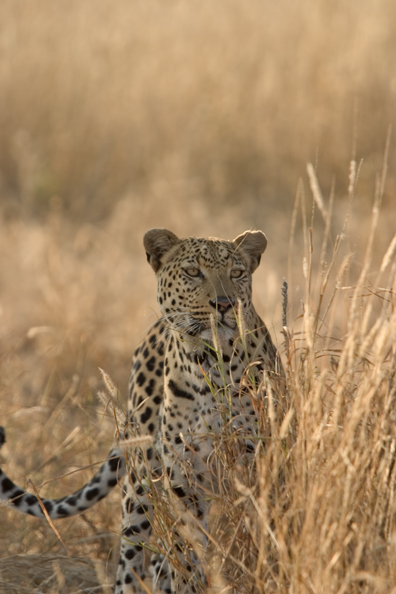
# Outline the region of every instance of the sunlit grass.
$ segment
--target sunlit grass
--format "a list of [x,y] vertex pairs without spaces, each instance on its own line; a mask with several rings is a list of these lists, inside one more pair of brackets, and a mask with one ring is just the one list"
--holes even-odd
[[[272,398],[285,404],[269,416],[268,407],[257,407],[258,426],[272,438],[256,454],[256,470],[241,465],[237,438],[223,435],[215,443],[219,488],[213,495],[208,576],[213,588],[246,593],[389,593],[395,587],[394,472],[395,432],[393,375],[395,370],[394,145],[388,131],[394,116],[396,85],[394,69],[396,6],[386,0],[299,2],[214,2],[106,1],[60,0],[56,3],[4,0],[0,5],[0,284],[0,382],[1,424],[7,428],[7,443],[1,451],[2,466],[21,486],[30,478],[43,496],[59,496],[79,488],[92,474],[90,466],[106,457],[116,425],[95,394],[103,387],[99,367],[109,373],[125,400],[131,353],[158,316],[154,275],[145,262],[141,236],[149,227],[168,226],[179,235],[233,237],[247,228],[260,228],[268,235],[268,249],[254,279],[255,303],[282,353],[288,384],[286,400],[273,386]],[[37,557],[23,558],[21,570],[13,555],[50,555],[49,592],[62,587],[63,557],[67,554],[95,560],[99,582],[113,579],[120,527],[119,488],[109,498],[82,516],[56,523],[68,552],[48,525],[1,506],[0,553],[11,592],[22,592],[21,575],[27,579],[26,593],[37,583],[26,567],[40,568]],[[157,526],[172,545],[171,507],[167,501]],[[289,284],[287,319],[282,321],[281,285],[284,276]]]
[[[251,390],[261,436],[255,454],[255,469],[241,450],[241,435],[233,434],[228,426],[214,441],[217,489],[213,492],[209,539],[210,562],[203,559],[206,575],[213,587],[238,592],[388,592],[394,584],[394,459],[395,451],[394,386],[396,324],[393,293],[396,271],[394,238],[383,253],[375,275],[375,283],[370,281],[383,184],[378,183],[364,255],[350,254],[344,223],[332,222],[331,204],[324,198],[320,215],[326,219],[317,239],[306,219],[298,232],[305,234],[305,247],[298,255],[291,241],[292,261],[300,259],[302,292],[298,303],[291,292],[285,319],[272,332],[281,350],[287,377],[287,393],[269,380]],[[58,214],[47,226],[17,223],[6,224],[2,236],[2,262],[10,255],[13,267],[5,267],[3,302],[4,330],[2,336],[2,422],[8,429],[8,445],[1,451],[6,470],[22,485],[28,475],[36,485],[103,459],[116,431],[113,413],[95,395],[101,381],[99,367],[108,370],[124,396],[131,351],[156,316],[147,305],[145,283],[152,294],[153,309],[155,289],[143,256],[125,250],[128,240],[114,219],[103,229],[87,228],[84,241],[71,231],[57,234],[61,220]],[[103,561],[116,556],[120,519],[119,508],[120,490],[83,516],[56,523],[69,554]],[[65,548],[47,524],[1,508],[2,555],[50,553],[62,557]],[[152,492],[156,500],[156,526],[162,539],[159,550],[174,545],[174,510],[158,484]],[[62,480],[50,481],[40,492],[56,497],[77,488],[93,473],[87,468]],[[308,197],[300,195],[296,207],[298,213],[311,212]],[[114,571],[111,563],[101,570],[111,580]],[[256,289],[259,293],[263,282],[258,273]],[[361,261],[359,275],[352,266],[357,260]],[[277,308],[281,310],[280,285]],[[129,277],[131,290],[124,288]]]
[[[96,221],[111,213],[115,203],[127,195],[148,202],[153,213],[163,201],[170,208],[188,204],[194,217],[197,200],[210,206],[212,212],[244,203],[244,217],[253,221],[258,212],[265,217],[271,207],[288,204],[307,161],[318,165],[319,177],[327,195],[334,175],[342,196],[348,189],[344,166],[351,157],[366,164],[360,175],[361,187],[371,196],[373,176],[381,164],[383,140],[395,114],[396,80],[391,56],[396,52],[394,29],[396,7],[387,0],[317,2],[282,0],[276,3],[252,0],[245,6],[238,0],[194,2],[121,0],[115,6],[107,0],[96,0],[94,9],[89,1],[41,0],[31,5],[21,0],[4,0],[0,7],[1,58],[0,65],[0,169],[3,207],[9,215],[20,212],[42,217],[54,203],[74,219]],[[389,197],[396,184],[393,170],[388,177]]]

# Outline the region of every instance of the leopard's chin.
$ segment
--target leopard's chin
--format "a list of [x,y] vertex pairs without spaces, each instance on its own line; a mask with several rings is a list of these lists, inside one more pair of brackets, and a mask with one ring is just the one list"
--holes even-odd
[[201,340],[215,346],[216,342],[218,342],[222,348],[229,345],[230,340],[235,340],[238,329],[237,331],[237,326],[232,327],[223,323],[217,326],[216,330],[215,328],[216,335],[214,338],[212,328],[207,328],[201,332],[199,336]]

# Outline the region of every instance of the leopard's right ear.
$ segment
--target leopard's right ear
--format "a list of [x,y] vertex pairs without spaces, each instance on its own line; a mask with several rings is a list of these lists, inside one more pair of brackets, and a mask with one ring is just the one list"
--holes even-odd
[[178,242],[180,241],[176,235],[167,229],[159,228],[154,228],[145,233],[143,241],[148,261],[156,273],[161,265],[163,256]]

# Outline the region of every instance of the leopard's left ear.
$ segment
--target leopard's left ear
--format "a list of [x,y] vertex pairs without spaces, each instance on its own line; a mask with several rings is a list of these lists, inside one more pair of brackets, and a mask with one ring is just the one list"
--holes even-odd
[[163,257],[174,245],[180,241],[178,237],[175,234],[168,230],[163,228],[155,228],[146,232],[143,239],[144,246],[146,251],[147,259],[156,273],[161,266]]
[[262,253],[264,252],[267,246],[267,239],[265,235],[262,231],[247,231],[233,239],[233,244],[237,247],[237,251],[244,252],[248,257],[251,274],[257,268],[260,262]]

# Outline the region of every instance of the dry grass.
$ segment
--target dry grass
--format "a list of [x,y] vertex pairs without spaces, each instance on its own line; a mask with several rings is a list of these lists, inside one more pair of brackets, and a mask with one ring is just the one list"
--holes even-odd
[[[3,467],[23,486],[30,477],[43,494],[52,497],[77,488],[93,473],[89,466],[105,457],[115,428],[95,396],[102,383],[98,367],[108,371],[124,395],[132,350],[157,316],[154,276],[145,262],[140,237],[151,226],[169,226],[179,235],[234,237],[248,227],[262,228],[268,234],[269,248],[255,279],[255,304],[282,347],[280,287],[285,276],[289,283],[287,343],[283,356],[288,372],[291,434],[282,418],[261,413],[261,426],[275,437],[257,455],[257,478],[235,463],[235,449],[217,448],[224,467],[220,500],[213,506],[212,567],[207,569],[214,588],[235,584],[239,592],[346,593],[395,591],[394,410],[394,252],[384,257],[394,233],[393,197],[396,185],[393,142],[387,149],[387,184],[383,160],[388,125],[394,118],[396,80],[394,71],[396,7],[388,0],[293,2],[184,2],[95,1],[40,1],[4,0],[0,5],[0,271],[0,382],[1,422],[9,438],[1,453]],[[58,591],[70,569],[64,547],[47,524],[2,507],[0,521],[1,592],[29,591],[29,573],[19,562],[36,568],[30,591]],[[93,561],[99,583],[113,576],[120,527],[119,490],[81,517],[56,523],[70,556]],[[67,582],[64,592],[78,590],[77,581]],[[75,575],[79,576],[81,561],[75,560]],[[36,555],[44,555],[42,573]]]
[[[284,351],[287,376],[287,393],[266,377],[261,386],[250,389],[258,420],[258,434],[255,471],[242,445],[246,436],[227,427],[220,436],[213,436],[215,456],[213,464],[218,490],[211,495],[213,502],[210,521],[209,554],[204,564],[211,592],[266,593],[376,593],[395,592],[396,582],[395,564],[396,418],[395,365],[396,318],[394,304],[396,234],[385,253],[373,284],[367,282],[378,220],[382,185],[380,181],[374,203],[369,235],[360,273],[352,286],[343,284],[351,263],[350,255],[339,257],[345,235],[338,235],[332,249],[327,246],[328,234],[323,235],[319,271],[313,267],[313,241],[307,227],[305,266],[306,289],[301,314],[292,325],[284,327]],[[153,486],[158,532],[167,546],[174,547],[175,520],[180,512],[160,496]],[[331,205],[322,201],[322,210],[327,216],[326,229],[330,229]],[[188,530],[182,534],[199,553],[194,533]],[[340,301],[344,299],[344,311],[340,313]],[[319,186],[313,182],[314,191],[320,192]]]
[[[322,210],[327,218],[316,239],[307,220],[290,235],[302,235],[306,250],[299,253],[292,240],[289,251],[302,261],[301,302],[291,299],[288,321],[282,338],[279,325],[271,330],[282,348],[288,379],[288,397],[283,397],[274,386],[265,406],[260,405],[260,392],[252,391],[262,436],[266,436],[256,453],[256,475],[241,453],[240,440],[225,434],[216,443],[220,493],[214,494],[211,521],[211,562],[206,571],[215,591],[315,593],[391,592],[396,583],[394,563],[395,541],[395,391],[394,386],[396,321],[394,312],[395,240],[391,242],[373,276],[372,260],[379,215],[382,183],[378,184],[364,255],[351,255],[343,224],[331,245],[331,204],[323,199]],[[125,386],[129,369],[129,355],[147,327],[154,319],[154,284],[149,268],[130,243],[126,204],[120,217],[115,214],[100,231],[87,225],[76,233],[55,212],[46,225],[16,222],[3,225],[1,263],[4,276],[1,376],[2,422],[8,429],[8,444],[2,452],[8,472],[23,485],[29,475],[37,486],[47,479],[78,470],[63,480],[50,482],[40,492],[54,496],[77,488],[93,471],[79,469],[103,458],[113,437],[114,422],[103,414],[94,394],[100,385],[99,367],[109,370],[119,386]],[[82,516],[56,523],[70,555],[102,562],[98,582],[112,578],[118,541],[120,492],[115,494]],[[51,588],[63,574],[69,581],[69,567],[61,568],[65,549],[47,524],[3,507],[0,523],[2,556],[13,588],[19,575],[16,555],[46,553],[62,563],[49,575],[48,563],[41,575]],[[172,512],[167,501],[157,507],[163,538],[172,542]],[[260,294],[271,270],[265,275],[257,273],[256,291]],[[311,210],[300,201],[297,213]],[[150,291],[153,310],[144,296]],[[322,190],[311,180],[315,193]],[[4,577],[1,587],[8,591]],[[70,593],[76,582],[70,581]]]
[[[334,173],[343,197],[348,185],[344,167],[352,156],[365,161],[360,183],[369,189],[381,161],[383,140],[395,114],[396,82],[394,67],[396,6],[389,0],[342,0],[309,2],[249,0],[248,6],[236,0],[196,0],[192,2],[119,0],[116,6],[108,0],[60,0],[56,3],[40,0],[31,5],[20,0],[4,0],[0,7],[0,129],[0,168],[2,192],[9,213],[43,214],[54,201],[74,217],[97,221],[110,212],[115,202],[126,195],[148,199],[153,213],[161,200],[173,206],[175,197],[192,205],[201,200],[217,211],[243,201],[251,225],[258,210],[264,217],[269,206],[287,205],[307,161],[317,162],[322,185],[329,191]],[[390,196],[396,185],[393,171],[388,180]]]

